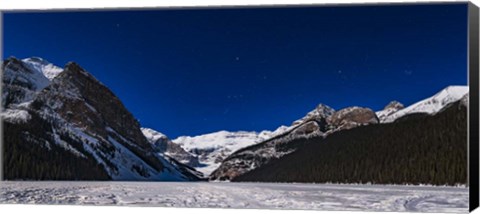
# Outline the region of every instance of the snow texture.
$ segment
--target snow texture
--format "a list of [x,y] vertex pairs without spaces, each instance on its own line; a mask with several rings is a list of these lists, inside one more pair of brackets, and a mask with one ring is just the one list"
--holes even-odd
[[51,81],[54,78],[63,71],[63,69],[57,66],[56,66],[49,62],[41,58],[37,57],[31,57],[22,60],[25,64],[33,70],[38,71],[39,71],[47,78]]
[[[217,169],[223,159],[227,157],[234,152],[242,148],[264,141],[284,132],[290,129],[285,126],[281,126],[274,131],[251,132],[243,131],[232,132],[226,131],[221,131],[192,137],[190,136],[181,136],[171,141],[181,146],[184,150],[189,152],[195,156],[198,156],[201,165],[195,168],[196,170],[201,172],[205,175],[208,175],[216,169]],[[147,138],[161,137],[159,135],[154,135],[145,130],[142,130]]]
[[50,81],[41,71],[37,70],[30,65],[22,61],[12,61],[4,67],[3,76],[3,84],[2,101],[2,105],[6,105],[6,100],[10,93],[15,93],[17,94],[14,100],[10,101],[10,105],[14,107],[18,105],[27,105],[33,100],[37,93],[49,85]]
[[[64,70],[38,57],[33,57],[20,60],[12,59],[5,70],[3,82],[10,86],[15,83],[16,87],[21,89],[21,93],[17,92],[17,99],[0,113],[0,118],[13,123],[26,123],[32,118],[28,111],[35,111],[44,119],[52,123],[51,130],[52,142],[45,142],[46,147],[50,149],[50,145],[55,144],[78,157],[85,158],[92,156],[105,170],[110,177],[115,180],[134,180],[138,181],[149,180],[176,181],[185,181],[190,179],[181,173],[182,166],[177,165],[174,161],[168,160],[162,156],[154,157],[163,163],[163,169],[159,171],[148,164],[139,156],[129,149],[136,148],[142,151],[135,143],[125,138],[110,127],[106,127],[107,136],[103,136],[90,130],[81,122],[69,122],[58,111],[67,103],[83,103],[90,112],[85,114],[85,121],[92,121],[88,115],[101,117],[95,108],[87,102],[76,85],[70,81],[65,81],[61,78],[54,78]],[[62,140],[61,136],[67,136],[81,143],[84,151],[77,150],[68,142]],[[44,103],[40,109],[31,110],[28,105],[35,99]],[[97,80],[87,72],[80,69],[81,74],[89,76],[99,84]],[[51,88],[47,91],[41,91],[48,86],[60,86]],[[7,97],[8,91],[4,91],[2,99]],[[29,139],[35,142],[39,140]]]
[[384,122],[388,119],[389,120],[391,120],[391,118],[388,118],[393,114],[394,114],[400,110],[393,108],[386,108],[388,109],[381,110],[376,112],[377,117],[379,118],[380,122]]
[[[450,104],[455,102],[461,99],[467,94],[469,90],[468,86],[449,86],[431,97],[425,99],[413,104],[390,115],[384,118],[381,122],[384,123],[390,123],[403,116],[414,113],[421,113],[434,114],[442,110],[442,109]],[[386,112],[380,111],[376,113],[379,118]]]
[[164,139],[168,137],[162,133],[159,132],[155,130],[148,128],[141,128],[141,130],[142,132],[149,142],[155,142],[160,139]]
[[45,204],[103,205],[146,206],[181,207],[239,208],[320,210],[375,211],[463,213],[468,212],[468,203],[469,199],[468,188],[460,187],[373,185],[317,184],[246,183],[217,183],[195,182],[184,183],[170,182],[19,182],[7,181],[0,184],[0,203]]
[[6,110],[0,113],[0,118],[1,118],[12,123],[24,123],[31,119],[31,116],[27,111],[19,109],[6,109]]

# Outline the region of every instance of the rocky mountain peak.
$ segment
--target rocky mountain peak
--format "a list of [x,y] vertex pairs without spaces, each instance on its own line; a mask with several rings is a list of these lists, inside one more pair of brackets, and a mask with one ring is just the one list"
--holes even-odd
[[35,57],[31,57],[20,60],[23,61],[25,63],[30,64],[43,65],[45,66],[50,64],[54,65],[53,64],[44,59],[43,58],[34,56]]
[[78,124],[89,129],[95,129],[95,133],[103,133],[102,136],[106,137],[110,129],[122,135],[128,140],[137,144],[143,148],[147,148],[149,145],[144,135],[140,130],[140,124],[130,112],[126,108],[115,94],[92,75],[74,62],[69,62],[65,67],[63,72],[56,77],[39,98],[41,102],[54,102],[61,103],[58,110],[62,117],[73,123]]
[[385,106],[384,110],[393,109],[398,111],[399,110],[403,109],[404,107],[405,106],[401,103],[397,101],[392,101],[387,105]]
[[33,70],[41,72],[44,76],[50,80],[51,80],[61,73],[63,69],[39,57],[29,57],[31,58],[27,58],[20,60]]
[[332,108],[324,104],[319,104],[314,110],[310,111],[307,115],[300,119],[293,122],[292,125],[292,126],[296,126],[301,124],[307,121],[315,120],[316,121],[322,121],[329,117],[335,113],[335,110]]
[[32,103],[32,107],[47,117],[51,117],[51,115],[65,121],[66,124],[70,124],[83,130],[93,136],[97,136],[102,139],[108,141],[115,141],[132,151],[156,170],[161,170],[163,167],[161,163],[152,156],[151,150],[151,146],[147,141],[140,129],[140,124],[111,90],[101,83],[92,75],[81,67],[76,63],[70,62],[65,66],[64,71],[54,78],[51,84],[42,91],[40,93]]
[[378,119],[375,114],[371,109],[354,106],[337,111],[327,105],[319,104],[316,108],[301,119],[294,122],[292,126],[286,129],[283,134],[279,134],[258,144],[247,147],[236,151],[222,161],[221,165],[209,175],[209,180],[230,180],[251,170],[264,165],[273,160],[294,152],[297,148],[296,143],[300,142],[304,139],[319,137],[325,138],[331,133],[345,129],[348,129],[363,125],[378,123]]
[[379,122],[379,121],[375,113],[371,109],[355,106],[351,107],[345,108],[335,112],[329,119],[329,123],[333,126],[338,128],[336,129],[346,129],[355,127],[361,125],[374,124]]
[[431,114],[435,114],[440,111],[447,106],[463,98],[467,94],[469,90],[468,86],[448,86],[442,90],[432,96],[417,102],[407,107],[397,111],[385,111],[385,110],[377,112],[378,117],[382,123],[389,123],[395,121],[395,120],[408,114],[417,113]]
[[380,121],[381,122],[385,121],[387,118],[399,111],[403,109],[404,109],[404,105],[401,103],[397,101],[391,101],[390,103],[385,106],[383,110],[376,112],[376,114]]
[[152,144],[153,149],[157,152],[165,155],[174,159],[180,163],[185,164],[191,167],[196,167],[200,165],[198,157],[197,157],[183,149],[181,146],[173,142],[164,134],[152,129],[148,128],[141,128],[142,133],[144,134],[148,141],[148,142]]
[[[66,79],[70,79],[71,82],[73,78],[79,80],[75,82],[82,82],[80,83],[86,82],[97,84],[102,86],[103,87],[109,89],[91,74],[80,66],[80,65],[75,62],[68,62],[65,66],[64,71],[59,76],[59,78]],[[80,84],[80,86],[85,87],[85,85],[84,84]]]
[[155,142],[159,140],[164,141],[169,140],[167,136],[164,134],[150,128],[146,128],[142,127],[141,130],[149,142]]
[[[70,62],[60,71],[54,66],[40,58],[28,58],[22,61],[12,58],[4,64],[2,100],[9,100],[3,105],[7,108],[0,114],[2,118],[10,118],[4,121],[10,136],[6,142],[7,146],[21,142],[26,145],[23,152],[42,151],[28,163],[35,166],[39,163],[44,164],[44,171],[52,170],[46,178],[35,177],[35,179],[48,179],[55,178],[78,179],[85,178],[123,180],[199,180],[200,173],[156,151],[140,130],[140,124],[111,90],[99,81],[91,74],[74,62]],[[59,155],[69,157],[72,163],[56,163],[62,170],[54,170],[55,166],[48,164],[56,161],[55,156],[48,153],[54,150]],[[80,170],[87,171],[91,169],[98,170],[90,176],[83,173],[76,173]],[[12,170],[9,176],[13,178],[18,175]],[[47,78],[47,74],[52,74],[52,79]],[[81,165],[83,169],[74,169]]]
[[329,106],[322,103],[320,103],[320,105],[319,103],[315,109],[315,111],[322,115],[329,115],[336,111],[335,110]]
[[14,57],[11,57],[3,62],[2,67],[3,72],[2,83],[2,107],[6,108],[10,106],[15,106],[23,104],[32,101],[36,94],[51,83],[42,73],[38,71],[33,69],[21,60]]

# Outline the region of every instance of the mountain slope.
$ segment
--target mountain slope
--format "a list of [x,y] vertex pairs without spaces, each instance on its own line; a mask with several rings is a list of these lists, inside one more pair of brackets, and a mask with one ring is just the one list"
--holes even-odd
[[191,167],[196,167],[200,165],[198,158],[190,153],[186,151],[180,146],[173,142],[165,135],[159,132],[149,128],[140,128],[147,139],[152,145],[155,151],[160,154],[167,156],[183,164],[187,165]]
[[411,105],[405,108],[396,109],[396,111],[392,112],[387,116],[384,116],[385,112],[383,111],[377,112],[378,115],[382,123],[392,122],[399,118],[409,114],[420,113],[431,114],[435,114],[448,105],[455,102],[459,100],[467,94],[469,89],[468,86],[450,86],[437,93],[431,97],[425,99]]
[[282,134],[258,144],[241,149],[233,153],[225,159],[222,163],[210,176],[209,180],[229,180],[260,167],[284,156],[294,152],[312,139],[322,139],[332,134],[337,132],[367,125],[381,123],[390,123],[399,120],[409,119],[423,114],[428,115],[433,115],[442,111],[454,103],[468,98],[468,86],[450,86],[431,97],[418,102],[404,109],[402,104],[395,101],[386,106],[383,111],[373,112],[371,109],[358,107],[350,107],[337,111],[323,104],[318,105],[317,108],[310,112],[304,117],[296,121]]
[[[21,61],[11,57],[3,63],[6,74],[3,78],[4,90],[2,96],[9,99],[2,105],[7,108],[1,114],[5,127],[5,152],[6,156],[5,179],[65,179],[69,180],[88,179],[93,180],[102,179],[125,180],[197,180],[198,176],[192,171],[187,169],[182,165],[167,159],[156,153],[141,131],[139,123],[114,94],[104,85],[75,63],[68,63],[61,73],[52,65],[36,58]],[[76,171],[87,172],[91,169],[98,172],[89,175],[80,174]],[[60,162],[63,159],[72,161],[66,162]],[[55,152],[56,156],[48,155]]]
[[3,62],[2,66],[3,74],[2,81],[3,79],[2,90],[2,106],[4,109],[11,106],[19,105],[30,102],[32,101],[37,93],[50,84],[50,80],[44,76],[42,72],[37,70],[33,70],[32,68],[22,61],[15,58],[9,58]]
[[380,122],[381,122],[385,121],[388,117],[395,113],[404,108],[404,105],[401,103],[397,101],[391,101],[388,105],[383,108],[385,109],[376,112],[377,117],[378,117]]
[[378,119],[373,111],[367,108],[355,107],[350,107],[337,111],[323,104],[319,104],[316,108],[301,119],[293,122],[291,127],[287,128],[284,132],[257,144],[238,150],[227,157],[215,171],[210,174],[209,180],[230,180],[254,169],[263,166],[271,161],[293,152],[298,148],[302,146],[307,139],[317,137],[322,138],[327,136],[332,133],[342,130],[373,123],[378,123]]
[[180,136],[172,141],[197,158],[199,164],[195,165],[189,165],[201,172],[206,176],[210,175],[210,173],[214,171],[226,157],[239,149],[261,142],[285,131],[288,127],[282,126],[274,131],[251,132],[241,131],[234,132],[222,131],[196,136]]
[[56,66],[49,62],[39,57],[32,57],[24,59],[21,61],[28,67],[33,70],[41,72],[47,79],[52,80],[63,71],[63,69],[57,66]]
[[302,140],[295,140],[304,145],[295,151],[278,159],[274,159],[267,164],[234,178],[233,181],[278,182],[308,182],[323,183],[327,182],[352,183],[409,184],[424,184],[447,185],[466,184],[467,180],[467,116],[465,103],[460,100],[447,106],[435,115],[419,114],[412,114],[392,123],[377,124],[359,127],[334,133],[324,138],[318,137]]

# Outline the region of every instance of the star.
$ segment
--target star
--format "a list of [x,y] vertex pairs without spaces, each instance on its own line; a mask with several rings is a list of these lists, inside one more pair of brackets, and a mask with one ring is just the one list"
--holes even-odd
[[235,59],[237,61],[241,60],[239,59],[241,58],[237,56]]

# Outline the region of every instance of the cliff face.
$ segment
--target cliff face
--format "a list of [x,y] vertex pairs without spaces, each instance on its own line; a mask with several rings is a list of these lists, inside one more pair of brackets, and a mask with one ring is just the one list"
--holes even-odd
[[331,127],[335,127],[334,130],[340,130],[353,128],[362,125],[366,125],[380,123],[376,115],[372,110],[368,108],[356,107],[349,107],[336,112],[328,119]]
[[[68,63],[65,68],[50,80],[46,77],[46,73],[34,66],[29,66],[28,60],[11,59],[9,63],[4,63],[5,69],[12,75],[4,76],[4,97],[13,97],[12,101],[5,104],[6,110],[2,113],[2,117],[6,122],[6,156],[8,164],[5,173],[7,179],[75,179],[150,180],[197,180],[198,177],[194,171],[177,162],[173,162],[156,153],[141,131],[139,123],[116,96],[109,89],[76,63]],[[70,169],[66,171],[88,171],[89,168],[96,168],[101,176],[84,177],[75,172],[69,173],[62,173],[60,169]],[[35,167],[36,162],[43,167],[37,171],[51,172],[44,176],[36,177],[34,173],[29,172],[25,167]],[[63,157],[71,156],[72,162],[59,163],[56,158],[48,154],[53,151]],[[26,158],[24,154],[32,154],[32,150],[37,152],[24,163],[16,164],[15,159]],[[89,163],[80,169],[72,166],[81,165],[81,161]],[[28,148],[27,143],[33,143],[33,148]],[[53,163],[57,163],[57,166],[49,165]]]

